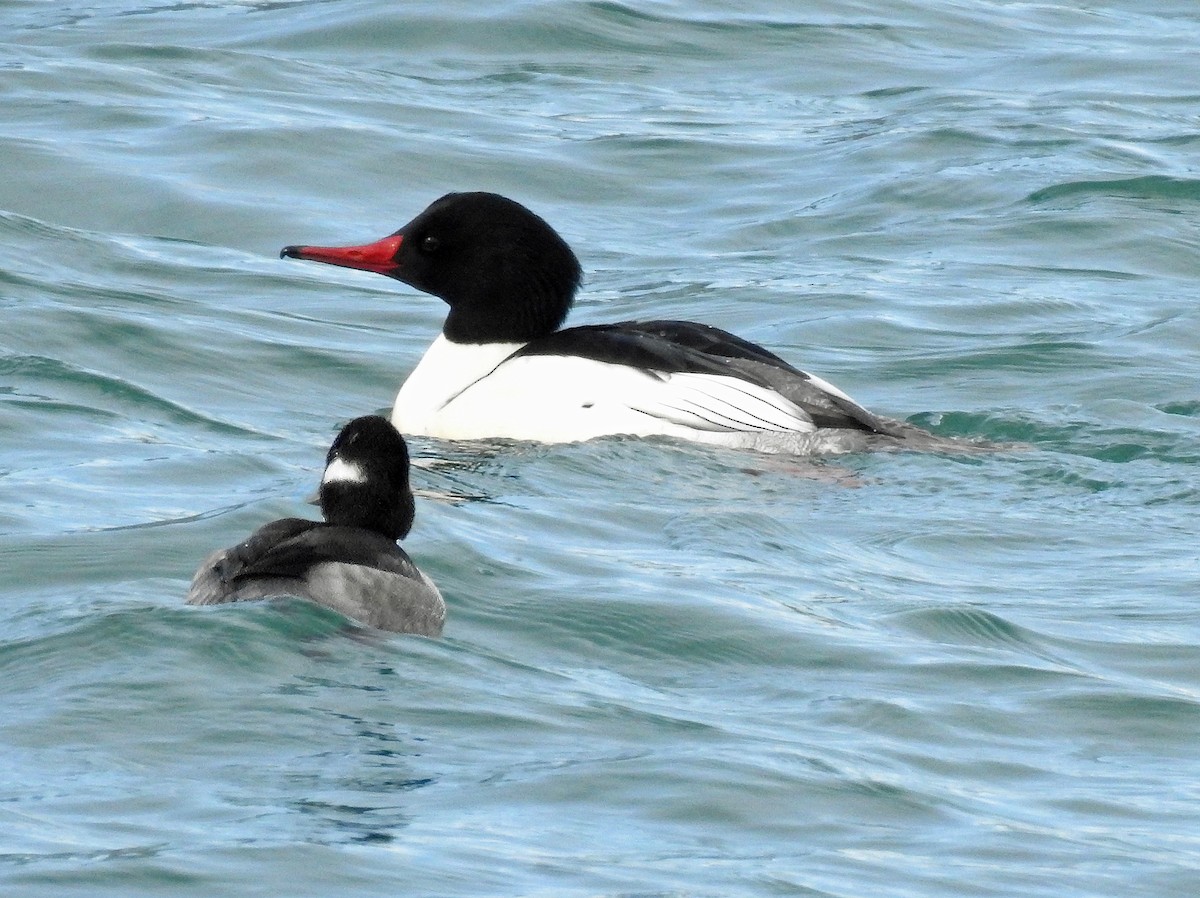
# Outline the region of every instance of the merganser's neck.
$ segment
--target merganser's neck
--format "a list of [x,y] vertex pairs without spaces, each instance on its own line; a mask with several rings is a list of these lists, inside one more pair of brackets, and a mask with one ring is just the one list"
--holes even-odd
[[573,294],[547,290],[542,284],[517,282],[507,284],[498,279],[491,279],[477,294],[463,293],[448,301],[450,308],[441,333],[451,342],[461,345],[521,344],[552,334],[563,324],[571,307]]
[[391,418],[394,425],[404,433],[431,434],[431,421],[443,407],[469,387],[492,372],[499,364],[523,346],[525,342],[459,343],[441,333],[429,347],[416,367],[402,385],[396,399]]

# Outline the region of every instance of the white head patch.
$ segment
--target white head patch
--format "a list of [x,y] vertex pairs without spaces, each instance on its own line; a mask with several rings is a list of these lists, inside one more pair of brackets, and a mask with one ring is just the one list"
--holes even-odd
[[358,465],[347,462],[341,458],[336,458],[326,467],[321,484],[338,482],[365,483],[367,479],[365,472]]

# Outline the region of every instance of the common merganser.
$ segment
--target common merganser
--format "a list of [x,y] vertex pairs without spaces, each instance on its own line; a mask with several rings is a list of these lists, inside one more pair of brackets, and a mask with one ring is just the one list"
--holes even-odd
[[279,255],[384,274],[444,300],[450,308],[442,330],[398,392],[390,419],[403,432],[453,440],[505,438],[549,442],[575,442],[607,435],[666,436],[725,446],[801,453],[850,451],[881,446],[923,448],[949,443],[909,424],[874,415],[834,386],[791,365],[765,349],[718,328],[693,322],[652,320],[561,328],[581,282],[581,266],[569,246],[542,218],[515,201],[489,192],[445,194],[394,234],[366,245],[344,247],[286,246]]
[[208,605],[283,596],[298,596],[330,608],[355,620],[380,629],[431,636],[442,634],[446,606],[436,586],[410,559],[397,542],[409,533],[414,517],[414,500],[409,484],[409,457],[404,439],[385,418],[373,415],[354,419],[342,429],[329,450],[318,497],[325,522],[286,517],[262,526],[240,545],[210,554],[197,569],[186,602],[191,605]]

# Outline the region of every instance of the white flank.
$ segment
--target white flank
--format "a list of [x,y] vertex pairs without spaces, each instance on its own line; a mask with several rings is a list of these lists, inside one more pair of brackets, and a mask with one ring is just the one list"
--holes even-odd
[[504,438],[550,442],[575,442],[606,435],[669,436],[727,445],[742,445],[746,434],[781,433],[810,433],[816,429],[806,412],[774,391],[733,377],[692,373],[651,373],[636,368],[575,357],[535,355],[506,360],[521,344],[456,345],[440,335],[398,393],[391,420],[401,432],[450,439]]

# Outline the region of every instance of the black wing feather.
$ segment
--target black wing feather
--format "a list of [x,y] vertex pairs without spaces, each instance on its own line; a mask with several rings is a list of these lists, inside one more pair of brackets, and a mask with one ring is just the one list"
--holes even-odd
[[396,542],[377,532],[365,529],[297,519],[283,519],[264,526],[243,543],[225,553],[218,572],[224,582],[229,583],[263,577],[302,577],[315,565],[332,562],[360,565],[409,577],[416,577],[416,567]]

